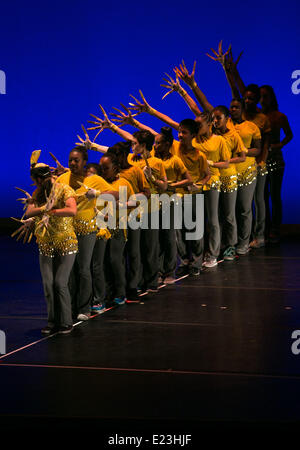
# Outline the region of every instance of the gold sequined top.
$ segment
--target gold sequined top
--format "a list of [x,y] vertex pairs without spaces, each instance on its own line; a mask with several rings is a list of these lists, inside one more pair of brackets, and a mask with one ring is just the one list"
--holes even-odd
[[[59,177],[57,181],[65,185],[71,186],[76,191],[78,208],[77,213],[74,219],[74,227],[76,235],[86,235],[92,233],[96,233],[98,230],[96,222],[96,214],[95,210],[96,204],[96,199],[87,200],[84,195],[87,190],[77,182],[85,183],[83,184],[89,188],[98,190],[99,192],[103,192],[111,190],[111,186],[101,177],[97,175],[86,177],[75,175],[68,171]],[[81,193],[83,197],[78,197]]]
[[[76,235],[74,229],[74,217],[69,217],[53,216],[55,215],[49,217],[49,224],[45,232],[44,227],[36,229],[35,234],[40,253],[45,256],[52,257],[56,255],[62,256],[78,252],[78,245]],[[52,189],[54,189],[57,195],[57,201],[55,202],[54,209],[61,209],[65,207],[65,202],[70,198],[75,196],[75,192],[71,187],[57,183],[54,183]],[[37,191],[34,191],[32,197],[36,206],[42,206],[37,204],[35,200]],[[42,217],[38,216],[35,219],[36,224]]]

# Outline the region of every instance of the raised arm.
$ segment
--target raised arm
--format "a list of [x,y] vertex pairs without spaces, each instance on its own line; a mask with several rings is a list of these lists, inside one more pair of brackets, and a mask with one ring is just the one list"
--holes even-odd
[[163,99],[168,95],[173,92],[178,92],[178,93],[184,100],[187,104],[188,106],[195,115],[196,116],[200,115],[201,111],[196,103],[193,99],[187,92],[180,84],[179,79],[179,75],[178,75],[175,70],[176,76],[176,81],[169,75],[167,73],[165,74],[168,78],[169,79],[164,78],[163,80],[164,80],[166,84],[162,84],[161,86],[166,88],[170,90],[161,98]]
[[[223,53],[222,46],[222,41],[220,41],[218,48],[218,52],[213,49],[212,48],[213,56],[207,53],[206,55],[215,61],[217,61],[221,64],[225,74],[227,80],[231,90],[232,98],[240,99],[241,95],[235,78],[235,74],[237,70],[236,66],[243,52],[241,52],[239,56],[235,62],[233,60],[231,44],[228,49],[227,52]],[[244,88],[243,90],[240,92],[244,92]]]
[[131,94],[131,96],[135,101],[137,103],[130,103],[130,105],[129,109],[135,111],[139,114],[143,112],[145,112],[149,114],[154,116],[160,120],[166,123],[173,128],[177,130],[178,130],[179,126],[179,123],[175,121],[168,116],[152,108],[146,100],[141,90],[139,92],[142,99],[142,101],[141,101],[137,99],[133,96]]
[[87,121],[97,126],[88,128],[88,130],[99,130],[98,134],[104,130],[105,128],[109,129],[120,136],[125,140],[132,141],[134,141],[133,135],[127,131],[123,130],[116,125],[109,119],[107,114],[101,105],[99,105],[100,108],[104,116],[104,120],[92,114],[90,114],[93,118],[94,116],[95,121]]
[[119,114],[113,113],[110,115],[114,117],[112,121],[117,123],[120,127],[124,125],[130,125],[140,130],[146,130],[151,132],[154,136],[158,135],[158,133],[150,127],[140,122],[133,117],[139,114],[136,114],[132,115],[130,110],[125,106],[122,103],[121,106],[125,109],[126,113],[125,113],[121,110],[117,108],[113,107],[113,109],[119,112]]
[[[202,91],[201,91],[196,82],[194,77],[195,73],[196,61],[194,63],[193,69],[191,73],[189,73],[187,69],[184,61],[182,59],[182,63],[177,68],[176,66],[174,70],[178,77],[182,79],[192,90],[196,98],[203,109],[205,111],[211,112],[212,111],[214,107],[209,103],[206,97]],[[197,115],[201,113],[200,109]]]

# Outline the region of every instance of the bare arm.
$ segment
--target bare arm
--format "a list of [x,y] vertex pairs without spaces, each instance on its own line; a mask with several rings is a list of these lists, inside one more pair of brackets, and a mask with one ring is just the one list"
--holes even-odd
[[[179,77],[191,88],[195,96],[202,108],[206,111],[210,112],[212,111],[214,107],[209,103],[206,97],[202,91],[201,91],[196,82],[194,77],[195,73],[196,62],[194,62],[194,64],[193,69],[191,73],[189,73],[183,60],[181,65],[180,63],[180,66],[175,68],[175,72],[177,75]],[[197,106],[198,111],[196,115],[199,115],[201,112]]]
[[253,139],[251,144],[251,148],[248,149],[247,156],[251,157],[255,157],[259,155],[261,152],[261,139]]
[[164,79],[164,81],[168,84],[164,84],[160,86],[165,87],[170,90],[163,96],[163,99],[173,91],[178,92],[178,93],[184,100],[187,104],[190,109],[195,115],[196,116],[200,115],[201,112],[198,106],[194,100],[180,84],[179,79],[179,74],[178,74],[175,69],[176,77],[176,82],[170,75],[166,74],[166,76],[170,79]]
[[135,100],[136,104],[130,103],[130,109],[139,113],[146,112],[149,114],[154,116],[160,120],[166,123],[173,128],[177,130],[178,130],[179,126],[179,123],[175,121],[168,116],[152,108],[146,100],[142,92],[140,91],[139,91],[142,98],[142,102],[136,99],[135,97],[131,96],[134,100]]

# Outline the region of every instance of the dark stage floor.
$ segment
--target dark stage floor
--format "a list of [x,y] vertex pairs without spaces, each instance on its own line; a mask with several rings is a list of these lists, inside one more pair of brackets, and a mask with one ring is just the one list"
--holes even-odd
[[291,351],[300,347],[292,336],[293,330],[300,330],[300,239],[294,236],[285,237],[281,244],[255,250],[233,262],[224,262],[197,277],[187,277],[170,286],[162,286],[158,293],[141,297],[142,304],[133,303],[111,310],[84,323],[77,323],[73,332],[69,336],[55,335],[43,339],[40,330],[46,323],[46,306],[44,301],[35,244],[24,245],[1,235],[1,283],[0,328],[6,334],[6,353],[0,359],[1,392],[0,421],[6,427],[48,427],[81,428],[102,430],[103,446],[112,435],[132,436],[144,429],[149,442],[144,441],[144,448],[151,448],[152,434],[180,433],[191,434],[194,442],[208,429],[212,437],[223,431],[241,428],[249,431],[258,430],[299,429],[300,409],[300,353]]

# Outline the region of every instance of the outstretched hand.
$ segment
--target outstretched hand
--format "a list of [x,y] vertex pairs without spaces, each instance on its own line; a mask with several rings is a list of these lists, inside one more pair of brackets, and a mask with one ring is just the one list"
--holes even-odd
[[146,100],[141,90],[139,90],[140,95],[142,99],[142,101],[141,101],[137,99],[132,95],[130,93],[130,96],[134,99],[136,103],[129,103],[130,107],[127,109],[135,111],[139,114],[143,112],[145,112],[150,113],[152,109],[148,102]]
[[173,92],[182,92],[183,90],[182,86],[180,84],[178,75],[176,72],[176,82],[169,74],[165,73],[165,75],[170,79],[163,78],[163,80],[168,84],[161,84],[161,86],[166,88],[170,90],[161,98],[163,99],[168,95]]
[[222,45],[222,39],[219,43],[218,48],[218,52],[216,52],[212,47],[211,50],[213,52],[214,56],[213,56],[208,53],[206,53],[207,56],[215,61],[216,61],[220,62],[223,67],[225,68],[225,59],[231,50],[231,43],[229,46],[228,50],[224,53],[223,54]]
[[182,63],[178,66],[180,67],[175,67],[174,71],[176,74],[176,76],[183,80],[188,86],[192,87],[195,82],[194,76],[195,76],[196,61],[194,61],[192,72],[190,74],[185,64],[184,60],[182,60]]
[[127,112],[125,113],[121,110],[117,108],[113,107],[113,109],[117,111],[120,114],[112,113],[111,112],[111,116],[115,117],[112,120],[112,121],[117,123],[120,127],[124,125],[134,125],[134,117],[138,115],[138,113],[134,114],[131,113],[130,109],[121,103],[121,105],[124,109]]
[[86,129],[91,130],[99,130],[96,137],[106,128],[111,129],[115,126],[108,117],[107,113],[106,112],[103,107],[99,104],[99,106],[103,114],[104,118],[105,119],[102,119],[92,114],[89,114],[95,119],[97,120],[93,121],[87,121],[90,123],[96,125],[96,126],[88,128]]
[[28,243],[31,241],[33,234],[33,228],[34,220],[33,218],[23,219],[17,219],[13,217],[10,217],[14,220],[23,224],[20,227],[10,235],[13,237],[17,235],[18,233],[18,236],[16,240],[19,241],[23,236],[23,243]]

